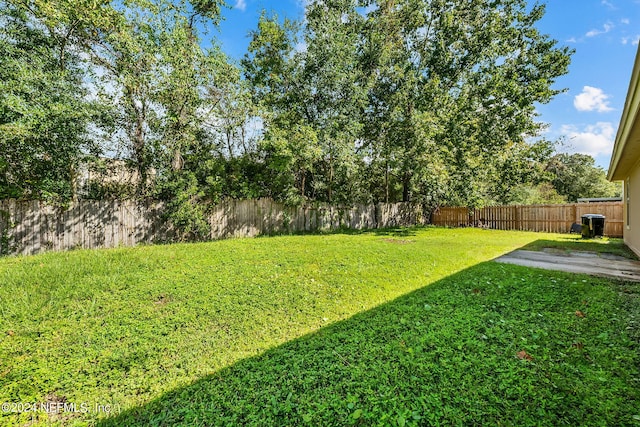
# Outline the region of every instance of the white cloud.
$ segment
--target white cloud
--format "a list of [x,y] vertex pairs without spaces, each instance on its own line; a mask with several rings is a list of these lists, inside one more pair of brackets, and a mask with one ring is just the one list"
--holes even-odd
[[601,155],[610,155],[614,144],[616,132],[611,122],[598,122],[594,125],[587,125],[581,129],[574,125],[563,125],[560,131],[566,138],[566,142],[565,146],[560,148],[560,151],[581,153],[590,155],[594,157]]
[[640,35],[635,35],[637,36],[627,36],[622,38],[621,41],[623,45],[631,44],[634,45],[638,45],[640,40]]
[[574,97],[574,107],[579,111],[587,111],[608,112],[614,110],[609,105],[608,100],[609,96],[604,93],[601,89],[589,86],[584,86],[582,93]]
[[626,18],[623,18],[619,21],[623,24],[626,25],[630,24],[630,19]]
[[615,10],[616,8],[610,1],[606,0],[602,0],[601,3],[603,5],[610,8],[610,9]]
[[612,30],[615,26],[610,22],[608,22],[604,24],[602,29],[594,29],[589,31],[584,35],[587,37],[592,37],[607,33]]
[[246,9],[246,0],[237,0],[235,6],[235,8],[241,10],[241,11],[245,11]]

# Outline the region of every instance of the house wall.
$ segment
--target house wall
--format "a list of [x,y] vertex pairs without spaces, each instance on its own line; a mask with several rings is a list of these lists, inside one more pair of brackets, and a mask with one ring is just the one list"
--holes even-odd
[[[624,239],[626,244],[640,257],[640,161],[632,170],[631,174],[624,183],[625,187],[623,196],[625,205],[624,210]],[[627,194],[629,200],[627,203]],[[629,217],[627,218],[628,213],[630,213]]]

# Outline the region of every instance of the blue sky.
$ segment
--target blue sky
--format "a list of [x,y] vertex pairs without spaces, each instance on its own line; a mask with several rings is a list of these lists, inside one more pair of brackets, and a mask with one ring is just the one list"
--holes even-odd
[[[558,150],[568,152],[582,152],[594,156],[598,165],[608,168],[613,143],[626,97],[630,76],[640,37],[640,0],[548,0],[545,17],[538,23],[538,28],[561,44],[575,49],[568,75],[559,79],[555,87],[568,89],[548,104],[537,106],[541,121],[549,124],[544,137],[553,140],[562,138],[565,143]],[[304,14],[303,0],[226,0],[233,7],[223,12],[225,18],[216,36],[225,52],[233,58],[240,59],[246,51],[249,40],[248,33],[256,27],[261,10],[275,11],[281,17],[300,19]]]

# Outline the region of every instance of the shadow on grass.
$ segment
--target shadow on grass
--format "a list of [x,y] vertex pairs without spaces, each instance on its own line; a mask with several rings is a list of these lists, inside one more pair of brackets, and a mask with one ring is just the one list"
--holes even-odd
[[302,230],[279,233],[267,234],[261,234],[255,238],[266,238],[287,235],[303,236],[314,235],[351,235],[374,234],[380,236],[402,237],[415,236],[419,230],[425,230],[434,226],[429,226],[415,225],[417,226],[403,227],[370,228],[357,229],[342,227],[331,230]]
[[545,240],[543,239],[537,240],[521,248],[525,250],[540,251],[546,249],[551,249],[561,251],[585,251],[599,253],[604,253],[616,255],[635,260],[638,259],[634,252],[627,247],[622,239],[606,238],[583,239],[578,235],[560,236],[557,240]]
[[[427,425],[431,424],[458,425],[629,425],[636,414],[639,395],[630,378],[638,377],[638,343],[629,344],[623,316],[616,317],[620,295],[610,282],[574,275],[485,262],[370,310],[247,359],[179,389],[168,392],[147,404],[100,421],[99,426],[167,425]],[[609,301],[592,312],[582,304],[590,300]],[[578,308],[585,311],[588,321],[573,314]]]
[[395,227],[378,229],[374,230],[374,233],[379,236],[404,237],[415,236],[417,230],[424,230],[428,228],[427,226],[416,226],[412,227]]

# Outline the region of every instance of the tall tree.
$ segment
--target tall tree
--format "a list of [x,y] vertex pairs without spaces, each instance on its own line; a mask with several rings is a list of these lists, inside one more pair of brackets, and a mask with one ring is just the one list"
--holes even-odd
[[578,198],[621,197],[621,186],[617,183],[612,183],[607,180],[605,171],[602,168],[595,165],[595,159],[589,155],[577,153],[572,154],[560,153],[553,156],[547,164],[546,171],[551,174],[550,182],[559,194],[565,196],[569,202],[576,202]]
[[158,109],[155,100],[158,90],[157,72],[159,65],[159,35],[149,21],[153,18],[147,11],[135,7],[121,13],[131,18],[123,19],[108,32],[100,30],[98,38],[87,40],[92,62],[101,70],[96,75],[95,85],[99,88],[99,96],[105,102],[112,105],[115,118],[115,137],[120,140],[120,145],[128,154],[138,175],[138,195],[145,194],[149,171],[153,162],[153,143],[158,141]]
[[249,83],[254,94],[254,101],[260,110],[264,126],[264,135],[260,145],[272,175],[271,195],[291,203],[300,203],[307,197],[307,178],[315,172],[314,166],[321,157],[321,148],[318,143],[318,134],[309,121],[309,109],[314,107],[306,102],[309,100],[309,87],[304,81],[302,53],[296,51],[298,40],[298,24],[285,19],[281,23],[276,15],[270,16],[263,12],[259,21],[257,30],[253,33],[248,52],[242,62],[246,79]]
[[[546,169],[549,161],[554,151],[554,144],[546,139],[533,143],[521,142],[512,144],[498,156],[493,166],[495,170],[491,172],[492,177],[488,201],[498,204],[525,204],[529,201],[541,202],[545,195],[551,197],[548,201],[562,202],[562,196],[555,194],[551,191],[553,187],[549,184],[550,175]],[[543,185],[542,189],[537,187]]]
[[368,14],[364,34],[361,59],[361,65],[365,83],[368,90],[368,106],[366,113],[364,139],[372,167],[380,165],[377,169],[382,172],[380,188],[384,188],[383,200],[388,202],[399,199],[393,190],[396,183],[401,188],[401,200],[409,200],[412,174],[416,168],[416,162],[427,147],[419,147],[423,143],[428,143],[432,129],[422,126],[420,122],[429,113],[420,105],[426,89],[417,55],[414,34],[424,17],[411,11],[416,5],[393,1],[364,2],[372,11]]
[[[408,200],[413,192],[425,192],[418,184],[422,178],[415,171],[432,169],[427,162],[432,162],[436,170],[446,169],[439,177],[448,181],[449,193],[445,198],[451,202],[472,205],[481,203],[488,178],[486,164],[491,163],[499,152],[538,133],[540,126],[535,120],[535,103],[547,103],[558,91],[552,88],[555,79],[567,71],[571,50],[557,47],[555,41],[537,31],[534,24],[543,16],[544,6],[536,5],[529,10],[524,0],[380,0],[363,2],[370,10],[364,48],[363,65],[370,75],[370,109],[367,142],[386,162],[385,179],[391,171],[402,184],[402,200]],[[426,148],[430,153],[418,160]],[[419,136],[417,129],[424,129]]]
[[[87,126],[98,107],[87,98],[87,91],[83,83],[83,65],[78,53],[73,47],[77,34],[85,30],[86,23],[68,9],[59,10],[41,1],[25,2],[2,1],[0,7],[0,111],[0,197],[17,197],[40,198],[61,202],[67,201],[74,196],[74,187],[81,158],[91,150],[92,145],[88,137]],[[91,16],[100,6],[90,7],[83,3],[77,6]]]
[[199,110],[206,107],[209,100],[205,95],[206,85],[212,86],[220,80],[216,74],[222,66],[226,64],[226,58],[214,43],[212,48],[206,51],[201,48],[197,25],[201,22],[217,23],[219,19],[219,8],[222,1],[195,1],[192,8],[176,8],[173,3],[164,4],[162,15],[166,16],[157,29],[160,35],[160,49],[159,90],[157,100],[163,109],[162,144],[169,154],[172,172],[180,171],[184,165],[183,153],[194,145],[197,134],[205,119]]
[[306,10],[304,32],[305,47],[299,54],[302,65],[302,81],[305,120],[316,132],[322,154],[322,158],[317,167],[319,173],[314,176],[312,193],[316,198],[330,202],[352,202],[353,198],[358,164],[356,154],[357,143],[362,129],[361,118],[366,99],[366,92],[363,86],[358,63],[359,48],[363,18],[357,9],[357,2],[353,0],[325,0],[312,2]]
[[120,137],[139,175],[139,195],[145,194],[149,171],[152,166],[162,169],[167,159],[172,171],[180,171],[183,165],[183,154],[194,141],[194,137],[203,121],[198,109],[203,105],[203,86],[211,76],[213,63],[221,56],[215,47],[208,52],[203,51],[198,28],[203,23],[218,24],[222,0],[173,1],[165,0],[127,2],[116,7],[121,19],[107,30],[98,27],[94,37],[87,40],[85,44],[98,71],[95,75],[96,85],[102,89],[101,95],[115,106],[116,119],[115,135]]

